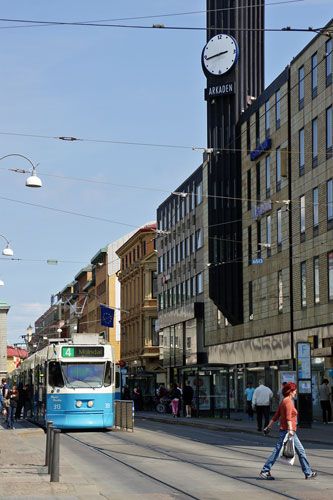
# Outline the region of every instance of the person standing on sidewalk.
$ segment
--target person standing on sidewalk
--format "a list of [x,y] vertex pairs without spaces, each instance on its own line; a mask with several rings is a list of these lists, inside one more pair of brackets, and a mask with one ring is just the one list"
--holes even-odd
[[181,395],[181,394],[177,386],[178,385],[174,383],[173,385],[172,383],[172,389],[170,395],[172,402],[172,410],[173,418],[176,418],[178,414],[178,410],[179,402]]
[[274,422],[280,419],[280,435],[273,451],[261,470],[260,475],[263,479],[270,480],[276,479],[271,475],[270,471],[278,457],[282,448],[284,440],[287,434],[293,438],[296,453],[298,455],[302,470],[305,475],[305,479],[314,479],[317,475],[317,473],[312,471],[310,467],[303,447],[296,434],[297,426],[297,411],[292,400],[296,397],[297,387],[295,383],[287,383],[283,389],[283,394],[284,398],[273,417],[267,426],[265,427],[264,432],[268,433]]
[[253,394],[255,390],[253,387],[253,386],[252,382],[249,382],[248,385],[247,389],[245,390],[246,402],[246,408],[248,416],[249,419],[253,421],[253,413],[252,402]]
[[331,402],[330,404],[331,391],[329,387],[329,383],[328,379],[323,379],[323,381],[319,388],[320,404],[322,409],[323,421],[324,424],[328,424],[328,422],[331,422]]
[[189,418],[191,417],[192,400],[193,400],[194,391],[190,384],[190,380],[186,380],[184,389],[183,394],[183,402],[185,406],[186,412],[186,417]]
[[5,405],[5,400],[9,398],[9,387],[5,378],[2,378],[2,387],[3,405],[3,415],[6,423],[7,419],[7,408]]
[[256,409],[257,415],[257,425],[258,427],[257,429],[260,433],[262,430],[262,419],[264,416],[264,427],[267,427],[269,421],[270,407],[271,400],[273,396],[273,393],[270,388],[266,387],[263,380],[259,380],[259,386],[255,390],[253,394],[252,403],[252,408]]
[[8,408],[7,425],[7,429],[14,429],[14,422],[16,410],[18,404],[19,398],[19,394],[16,386],[13,386],[9,393],[10,404]]

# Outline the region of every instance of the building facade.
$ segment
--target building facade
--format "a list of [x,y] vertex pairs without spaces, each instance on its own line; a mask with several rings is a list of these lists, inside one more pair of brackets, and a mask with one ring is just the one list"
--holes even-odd
[[132,391],[136,384],[141,388],[143,396],[149,400],[155,393],[155,384],[164,380],[159,358],[159,339],[156,326],[157,316],[157,283],[156,268],[157,260],[155,247],[156,223],[150,223],[138,229],[116,252],[121,260],[121,266],[117,275],[121,288],[121,349],[120,356],[122,364],[126,365],[123,369],[124,378]]

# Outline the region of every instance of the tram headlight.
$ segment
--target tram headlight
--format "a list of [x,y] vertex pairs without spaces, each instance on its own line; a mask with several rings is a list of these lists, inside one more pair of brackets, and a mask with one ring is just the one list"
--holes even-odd
[[82,401],[78,400],[76,403],[76,407],[81,408],[82,406]]
[[91,401],[88,401],[87,405],[89,408],[93,407],[94,403],[94,402],[90,400]]

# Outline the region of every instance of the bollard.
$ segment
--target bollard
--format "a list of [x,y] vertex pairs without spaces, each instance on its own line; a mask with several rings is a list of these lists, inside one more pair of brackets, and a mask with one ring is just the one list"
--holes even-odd
[[51,425],[49,427],[49,446],[48,465],[48,474],[52,473],[51,472],[52,463],[53,451],[53,439],[54,435],[53,432],[55,428]]
[[59,429],[53,429],[53,440],[51,466],[51,473],[50,482],[59,482],[59,464],[60,450],[59,443],[61,430]]
[[48,466],[50,457],[50,438],[51,430],[50,428],[52,427],[53,421],[49,420],[45,423],[47,424],[46,435],[46,445],[45,462],[45,466]]

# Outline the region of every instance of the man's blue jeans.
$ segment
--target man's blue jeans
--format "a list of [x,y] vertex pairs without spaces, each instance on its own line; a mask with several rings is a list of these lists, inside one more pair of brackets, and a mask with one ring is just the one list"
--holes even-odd
[[[268,459],[264,465],[262,470],[265,472],[269,472],[273,466],[278,457],[282,447],[284,439],[286,435],[289,431],[280,430],[280,435],[277,443],[271,455]],[[303,447],[295,432],[293,438],[294,440],[295,450],[299,458],[299,459],[303,473],[307,475],[312,473],[312,471],[307,460],[304,448]]]

